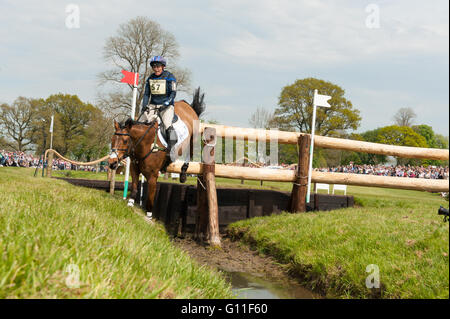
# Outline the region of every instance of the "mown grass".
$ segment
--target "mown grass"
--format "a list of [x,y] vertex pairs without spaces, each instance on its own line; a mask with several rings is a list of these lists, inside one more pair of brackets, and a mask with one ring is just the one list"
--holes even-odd
[[[349,298],[449,298],[449,224],[442,221],[442,216],[436,215],[440,204],[448,208],[448,203],[437,195],[424,192],[360,187],[350,187],[347,193],[354,193],[356,202],[362,207],[349,208],[327,212],[318,212],[299,214],[283,214],[240,221],[229,226],[229,233],[254,246],[263,253],[275,256],[280,262],[287,263],[293,272],[304,279],[309,287],[323,293],[328,297]],[[365,271],[368,265],[378,265],[381,289],[366,288],[366,279],[374,270]]]
[[[346,195],[354,195],[356,207],[328,212],[315,212],[304,214],[288,214],[250,219],[238,222],[229,226],[230,234],[255,247],[262,253],[275,256],[280,262],[288,263],[291,270],[302,278],[309,287],[330,297],[345,298],[449,298],[449,227],[436,212],[440,205],[448,208],[448,203],[437,194],[424,192],[370,187],[348,186]],[[271,189],[291,192],[292,183],[264,182],[262,188],[259,181],[246,181],[242,185],[240,180],[216,178],[217,187],[235,187]],[[377,265],[379,269],[381,289],[367,289],[366,278],[372,273],[366,272],[367,265]],[[188,177],[187,184],[196,184],[196,177]],[[160,181],[177,182],[177,180],[159,178]]]
[[[124,201],[112,198],[105,192],[73,186],[59,180],[33,177],[33,170],[18,168],[0,168],[0,298],[233,298],[231,287],[218,273],[200,266],[172,244],[162,225],[157,223],[149,224],[138,211],[128,207]],[[75,268],[79,269],[79,288],[69,284],[76,282]]]

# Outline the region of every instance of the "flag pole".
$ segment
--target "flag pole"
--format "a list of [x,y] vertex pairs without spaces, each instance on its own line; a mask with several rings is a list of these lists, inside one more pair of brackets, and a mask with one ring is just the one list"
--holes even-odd
[[[131,116],[130,116],[133,121],[135,118],[136,101],[137,95],[137,84],[136,86],[137,78],[137,73],[138,75],[137,71],[134,75],[133,94],[132,101]],[[127,157],[126,162],[125,180],[124,184],[124,188],[123,199],[126,200],[128,191],[128,183],[130,167],[130,157]]]
[[313,158],[314,142],[315,128],[316,114],[317,106],[320,106],[329,108],[331,107],[329,103],[327,101],[332,98],[330,97],[332,96],[323,95],[319,95],[317,89],[314,90],[313,105],[313,114],[311,132],[311,138],[310,155],[309,162],[308,177],[307,190],[306,199],[306,203],[310,202],[311,185],[312,167]]
[[53,141],[53,129],[54,117],[52,114],[51,118],[50,131],[51,135],[50,144],[50,149],[52,149]]
[[313,158],[314,140],[315,127],[316,115],[316,96],[318,92],[317,88],[314,90],[313,107],[313,114],[311,132],[311,140],[310,153],[309,162],[308,177],[307,190],[306,199],[306,203],[310,203],[310,195],[311,185],[312,165]]

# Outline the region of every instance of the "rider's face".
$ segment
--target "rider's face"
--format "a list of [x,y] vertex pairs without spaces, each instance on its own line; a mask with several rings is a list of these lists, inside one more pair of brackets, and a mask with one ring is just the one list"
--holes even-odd
[[155,74],[156,75],[158,76],[162,74],[163,70],[163,65],[156,64],[152,66],[152,68]]

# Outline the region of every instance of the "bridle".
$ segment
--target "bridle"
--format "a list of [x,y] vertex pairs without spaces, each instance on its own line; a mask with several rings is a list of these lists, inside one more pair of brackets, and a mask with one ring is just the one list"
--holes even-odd
[[[149,132],[151,128],[155,127],[157,121],[155,120],[149,123],[139,122],[134,123],[149,125],[145,132],[138,140],[135,144],[133,141],[129,133],[121,133],[115,132],[114,135],[123,136],[129,136],[131,142],[127,149],[121,148],[122,149],[116,148],[112,148],[111,151],[115,154],[118,159],[118,162],[128,157],[133,156],[136,162],[144,161],[150,154],[156,151],[164,151],[167,149],[162,148],[157,145],[157,132],[155,129],[155,139],[150,150],[143,158],[139,159],[135,156],[135,151],[137,147],[142,141]],[[124,151],[123,157],[119,158],[117,151]]]
[[[112,148],[111,151],[115,156],[118,160],[119,163],[130,155],[129,152],[131,144],[127,147],[129,148]],[[123,136],[129,136],[132,142],[131,137],[129,133],[121,133],[115,132],[114,135]],[[124,155],[120,158],[118,155],[117,151],[121,151],[125,152]]]

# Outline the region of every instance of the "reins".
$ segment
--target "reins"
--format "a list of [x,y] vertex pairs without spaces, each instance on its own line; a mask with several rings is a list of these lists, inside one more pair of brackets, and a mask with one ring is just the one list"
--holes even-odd
[[[135,144],[133,141],[129,133],[119,133],[115,132],[114,135],[123,136],[129,136],[131,141],[131,142],[130,146],[126,149],[117,149],[113,148],[112,150],[116,155],[118,157],[117,151],[123,151],[125,152],[122,158],[118,159],[119,163],[122,159],[124,159],[132,155],[134,155],[136,163],[137,162],[144,161],[150,154],[156,150],[157,151],[165,151],[166,149],[157,145],[157,129],[155,129],[155,135],[154,142],[153,142],[149,151],[143,158],[139,159],[136,158],[135,152],[136,148],[143,140],[150,130],[152,128],[157,124],[157,121],[153,121],[153,123],[149,123],[148,127],[144,133],[138,140]],[[148,125],[145,123],[141,123],[146,125]]]

